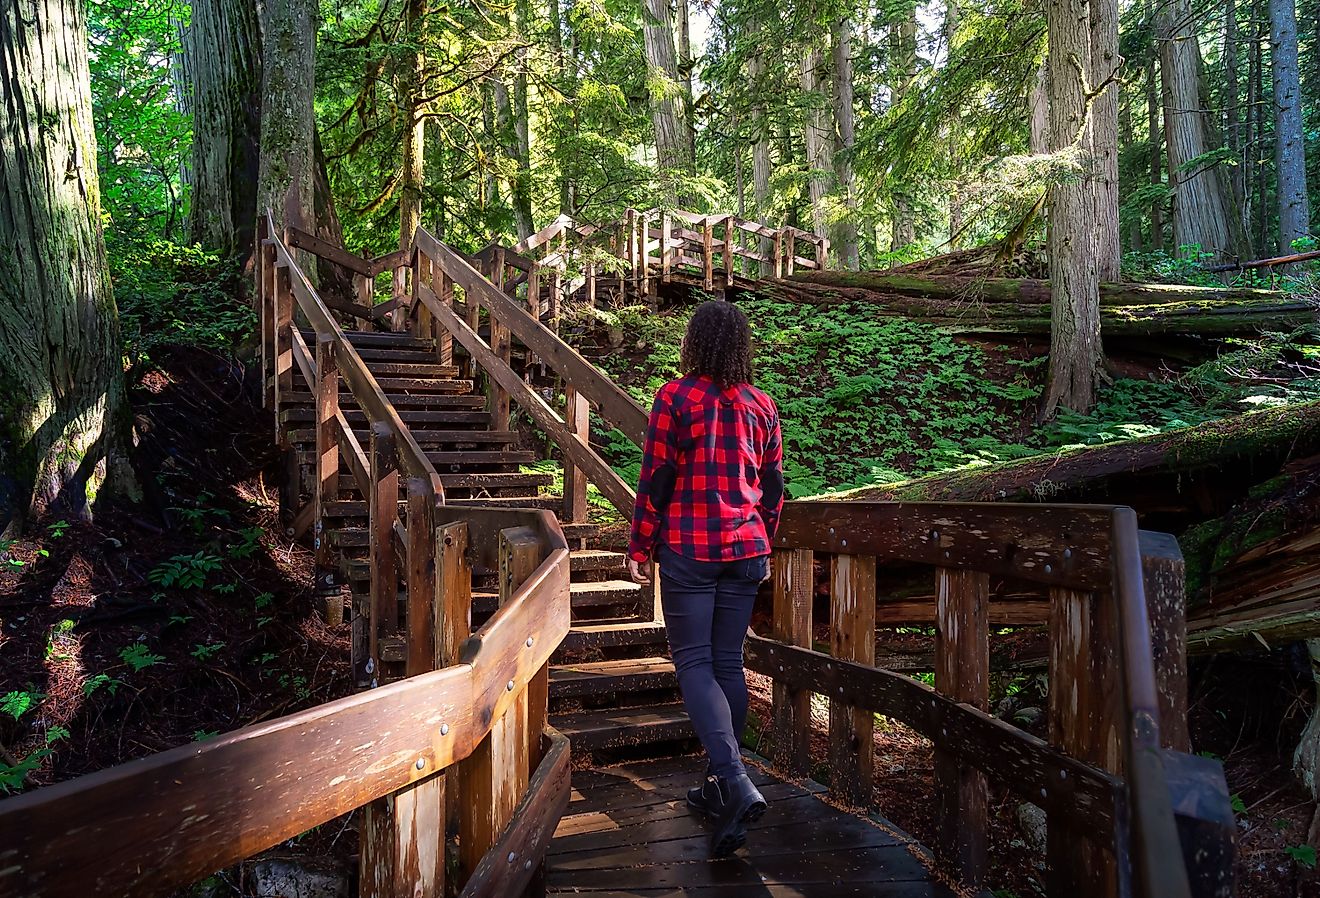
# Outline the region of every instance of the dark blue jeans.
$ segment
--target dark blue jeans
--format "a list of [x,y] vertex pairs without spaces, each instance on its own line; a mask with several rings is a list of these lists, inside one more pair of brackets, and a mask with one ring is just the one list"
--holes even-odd
[[768,555],[727,562],[703,562],[685,558],[661,544],[656,555],[659,566],[662,604],[668,638],[684,703],[695,730],[708,755],[714,775],[728,777],[745,772],[739,753],[739,741],[745,725],[748,701],[742,650],[758,587],[768,571]]

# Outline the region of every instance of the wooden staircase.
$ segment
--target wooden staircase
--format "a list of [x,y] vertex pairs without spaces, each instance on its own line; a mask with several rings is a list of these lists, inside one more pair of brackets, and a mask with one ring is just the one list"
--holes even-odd
[[[549,676],[552,723],[572,740],[575,751],[587,755],[603,750],[692,739],[693,733],[682,707],[653,588],[643,588],[627,578],[624,554],[602,544],[599,526],[562,519],[562,529],[570,544],[572,629],[556,656]],[[518,448],[518,432],[492,429],[492,414],[471,380],[460,378],[457,366],[437,365],[434,340],[402,334],[348,330],[344,332],[434,466],[444,486],[447,504],[548,509],[563,513],[563,498],[543,492],[553,479],[550,474],[525,472],[522,466],[538,460],[538,454]],[[370,596],[368,501],[351,475],[340,476],[338,498],[325,503],[325,537],[337,555],[339,582],[348,586],[348,614],[357,641],[365,640]],[[294,391],[281,406],[281,427],[301,466],[312,467],[315,453],[314,395],[299,370],[295,372]],[[497,570],[475,567],[470,626],[478,628],[499,606]],[[382,635],[380,642],[380,673],[358,672],[359,687],[400,678],[405,652],[403,635]],[[363,447],[369,440],[365,414],[357,408],[351,391],[340,395],[341,411]]]

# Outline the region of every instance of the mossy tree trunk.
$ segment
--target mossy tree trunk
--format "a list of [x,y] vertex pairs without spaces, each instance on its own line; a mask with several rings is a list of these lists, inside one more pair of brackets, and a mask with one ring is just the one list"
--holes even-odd
[[118,321],[100,226],[101,210],[88,64],[85,10],[82,0],[6,0],[0,12],[0,78],[5,85],[4,127],[0,131],[0,399],[0,504],[16,520],[58,501],[81,513],[88,509],[105,481],[128,470],[121,462],[127,417]]
[[314,0],[269,0],[265,5],[263,60],[262,118],[257,206],[258,215],[263,215],[268,207],[273,211],[277,229],[293,225],[308,231],[314,230],[315,127],[313,104],[314,97],[317,6]]
[[256,0],[194,0],[189,24],[182,37],[184,67],[193,129],[190,238],[205,247],[244,259],[252,253],[257,213],[257,188],[261,118],[261,54]]

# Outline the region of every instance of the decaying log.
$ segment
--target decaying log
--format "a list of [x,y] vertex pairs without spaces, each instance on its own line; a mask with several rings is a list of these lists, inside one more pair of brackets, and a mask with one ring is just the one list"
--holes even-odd
[[[800,302],[819,303],[856,302],[874,305],[880,314],[902,315],[962,333],[1049,334],[1051,291],[1048,280],[937,275],[921,276],[906,273],[832,271],[804,271],[757,288],[763,293]],[[1100,285],[1102,329],[1107,336],[1137,336],[1158,334],[1235,335],[1291,330],[1317,322],[1316,300],[1267,290],[1244,288],[1209,288],[1178,285],[1115,283]]]

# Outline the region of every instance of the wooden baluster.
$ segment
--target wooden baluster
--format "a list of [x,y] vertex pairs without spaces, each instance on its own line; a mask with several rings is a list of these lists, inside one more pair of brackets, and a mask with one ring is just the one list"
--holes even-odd
[[[941,568],[936,573],[935,689],[950,699],[987,711],[989,702],[989,664],[988,631],[989,576],[980,572]],[[935,740],[934,774],[937,805],[937,857],[957,881],[972,891],[979,890],[987,865],[987,784],[985,775],[941,748]]]
[[[442,365],[451,366],[455,365],[453,350],[453,335],[435,319],[435,337],[438,363]],[[433,269],[433,289],[442,304],[452,310],[454,303],[454,293],[452,284],[445,275],[443,270]]]
[[702,232],[703,264],[703,286],[705,291],[710,292],[714,290],[713,263],[713,227],[710,217],[703,219]]
[[[461,765],[460,864],[465,881],[471,875],[486,852],[498,839],[527,788],[530,776],[528,729],[528,690],[524,688],[492,723],[490,733]],[[500,531],[500,605],[504,605],[536,568],[540,559],[540,541],[535,531],[525,526]]]
[[[773,637],[788,645],[811,648],[812,612],[814,593],[814,556],[811,550],[775,550],[772,556],[773,586]],[[811,692],[775,680],[773,687],[775,750],[774,763],[792,777],[802,777],[810,774]]]
[[[872,666],[875,660],[876,560],[869,556],[835,555],[832,560],[830,585],[831,603],[831,653],[837,658]],[[832,773],[831,790],[838,799],[862,807],[869,806],[872,793],[874,750],[873,742],[874,720],[871,712],[854,708],[831,696],[829,711],[829,754]]]
[[[625,211],[624,225],[626,240],[623,256],[626,263],[624,270],[628,279],[636,278],[638,256],[636,243],[637,231],[637,213],[635,209],[630,208]],[[621,283],[625,276],[621,274]]]
[[536,320],[540,321],[542,316],[541,287],[541,266],[538,262],[532,261],[528,275],[527,300],[529,312]]
[[794,274],[796,259],[796,246],[797,236],[793,231],[789,230],[786,235],[786,246],[785,275],[790,277]]
[[368,639],[367,675],[372,685],[377,685],[382,680],[380,641],[381,636],[393,636],[398,630],[398,580],[396,566],[396,554],[393,547],[393,524],[398,516],[399,484],[398,460],[395,437],[387,425],[377,422],[371,426],[369,448],[371,475],[369,502],[369,566],[371,606]]
[[261,332],[261,344],[260,355],[263,408],[274,408],[274,399],[271,363],[274,351],[273,336],[272,278],[274,273],[273,248],[266,245],[269,234],[268,218],[264,215],[259,218],[256,244],[255,295],[259,313]]
[[[580,523],[587,519],[587,480],[584,473],[566,456],[564,461],[563,512],[565,523]],[[571,383],[565,387],[565,422],[572,433],[586,445],[589,440],[589,407],[587,399],[579,393]]]
[[[469,626],[472,590],[472,570],[468,558],[469,534],[467,521],[456,521],[437,527],[436,546],[435,599],[433,603],[434,623],[435,667],[439,669],[458,663],[460,647],[470,634]],[[447,771],[446,800],[445,804],[448,817],[456,826],[460,818],[460,771],[457,765]]]
[[783,239],[784,233],[782,229],[775,230],[773,241],[773,274],[774,278],[778,279],[783,277]]
[[646,213],[642,213],[640,217],[639,232],[639,262],[638,267],[640,296],[652,296],[653,283],[650,277],[649,261],[650,241],[649,226],[650,216]]
[[671,239],[672,225],[671,216],[667,211],[661,214],[660,255],[660,276],[662,282],[669,282],[672,268],[671,247]]
[[[466,322],[473,331],[479,331],[481,312],[481,307],[475,296],[465,292],[464,298],[466,311]],[[475,361],[469,355],[464,362],[464,379],[473,380],[477,377],[478,371]]]
[[[315,354],[317,380],[315,417],[316,471],[313,479],[315,508],[314,531],[315,560],[318,583],[328,576],[330,585],[334,582],[335,554],[328,542],[325,524],[327,503],[338,499],[339,463],[339,426],[336,419],[339,409],[339,375],[334,338],[331,334],[317,334]],[[342,597],[335,591],[327,597],[326,618],[333,627],[342,621]]]
[[725,288],[732,287],[734,283],[735,272],[734,263],[734,238],[735,234],[734,219],[732,215],[727,215],[724,220],[724,234],[723,255]]
[[274,358],[274,401],[277,442],[283,447],[286,443],[279,420],[281,407],[291,393],[293,385],[293,299],[289,268],[283,267],[275,271],[274,312],[275,353]]
[[[367,898],[445,898],[446,780],[442,770],[365,806],[361,832],[361,861],[359,867],[359,894]],[[408,499],[407,644],[405,676],[416,676],[436,668],[434,605],[436,594],[436,538],[434,503],[426,481],[415,477],[408,482]]]
[[[432,332],[431,319],[431,314],[428,308],[418,302],[418,288],[423,282],[423,277],[427,260],[421,253],[416,253],[410,269],[410,276],[409,281],[410,287],[409,298],[412,310],[410,318],[412,336],[419,338],[425,338],[430,337]],[[430,285],[428,277],[426,283]]]
[[[1099,601],[1094,593],[1052,587],[1050,591],[1048,741],[1069,756],[1119,774],[1121,759],[1117,700],[1121,692],[1117,660],[1116,600],[1108,596]],[[1111,898],[1118,894],[1117,871],[1112,854],[1085,833],[1067,827],[1062,820],[1050,819],[1047,836],[1047,895],[1074,898]]]
[[[354,275],[353,280],[358,296],[359,304],[369,309],[374,307],[374,279],[363,275]],[[370,329],[370,321],[354,317],[354,324],[359,329]]]
[[1178,751],[1190,753],[1190,739],[1188,729],[1188,675],[1187,664],[1185,563],[1176,539],[1170,534],[1140,530],[1139,536],[1144,585],[1152,638],[1152,648],[1160,710],[1160,733],[1162,746]]
[[562,259],[552,271],[550,289],[548,299],[548,313],[550,329],[557,334],[559,329],[560,301],[562,289],[562,281],[561,268],[563,264]]
[[828,238],[822,236],[817,238],[816,245],[816,266],[817,270],[824,270],[827,266],[828,244],[829,246]]
[[[509,393],[500,386],[495,378],[487,376],[488,407],[492,416],[491,429],[499,431],[508,430],[510,425],[511,401]],[[490,347],[505,365],[510,365],[512,360],[511,333],[507,327],[499,321],[493,310],[488,310],[488,318],[490,326]]]

